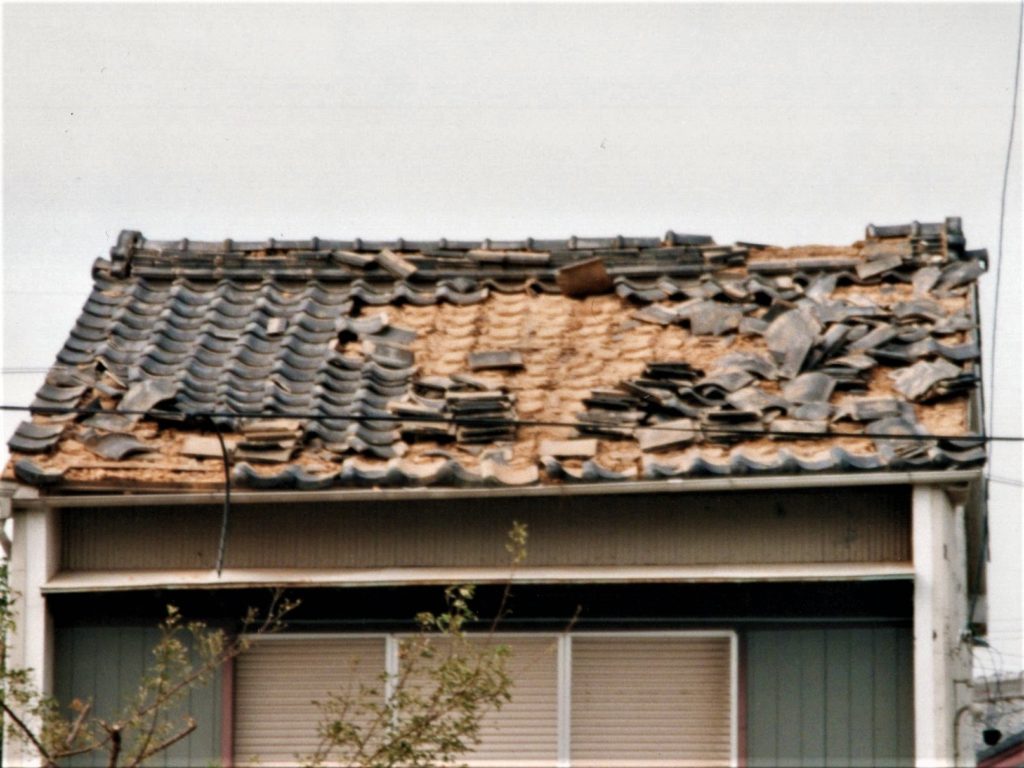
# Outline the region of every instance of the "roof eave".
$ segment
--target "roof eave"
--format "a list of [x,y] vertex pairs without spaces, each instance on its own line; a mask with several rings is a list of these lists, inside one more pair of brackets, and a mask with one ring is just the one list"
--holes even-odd
[[[232,490],[232,504],[353,502],[368,501],[399,501],[509,497],[556,497],[602,495],[630,495],[660,493],[713,492],[904,485],[935,485],[950,486],[969,483],[982,478],[982,468],[901,472],[834,473],[803,475],[727,476],[706,478],[642,481],[540,485],[523,487],[503,487],[483,486],[464,488],[455,487],[336,489],[309,491],[258,491]],[[13,501],[19,509],[48,508],[151,506],[185,506],[222,503],[225,495],[220,491],[169,493],[133,493],[126,491],[115,494],[49,495],[15,494]]]

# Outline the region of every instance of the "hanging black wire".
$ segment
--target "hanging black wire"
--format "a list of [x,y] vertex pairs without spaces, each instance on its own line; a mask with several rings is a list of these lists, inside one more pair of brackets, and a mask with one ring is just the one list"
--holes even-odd
[[829,430],[813,433],[785,430],[765,432],[725,427],[698,425],[691,428],[662,424],[636,425],[605,424],[585,422],[494,417],[481,417],[411,414],[407,415],[325,414],[321,412],[203,411],[189,411],[156,409],[144,410],[117,410],[72,407],[0,405],[0,411],[28,411],[41,415],[106,415],[141,416],[171,421],[212,419],[216,420],[285,419],[324,421],[407,423],[415,422],[459,426],[498,427],[540,427],[593,428],[596,433],[603,429],[618,434],[634,433],[640,429],[676,432],[691,432],[711,435],[736,436],[748,438],[767,437],[798,440],[873,439],[915,442],[941,440],[973,445],[997,442],[1024,442],[1024,436],[968,434],[894,434],[874,435],[861,432],[846,432]]

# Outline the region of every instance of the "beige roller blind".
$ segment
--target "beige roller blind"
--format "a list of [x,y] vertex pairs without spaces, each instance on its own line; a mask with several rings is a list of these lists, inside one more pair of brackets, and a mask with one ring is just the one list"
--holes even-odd
[[[470,637],[472,644],[493,646],[502,645],[508,648],[507,669],[512,680],[511,699],[498,710],[489,712],[481,721],[480,742],[473,751],[459,758],[457,763],[479,768],[525,768],[529,766],[553,768],[558,756],[558,689],[557,638],[553,636],[520,636],[496,635],[485,637]],[[430,690],[429,676],[425,672],[411,678],[411,685],[423,687],[424,692]],[[435,647],[438,659],[443,657],[448,646],[444,640],[436,640]]]
[[360,685],[380,687],[379,677],[385,670],[385,638],[337,638],[270,638],[257,641],[250,650],[236,659],[234,728],[235,732],[235,765],[255,763],[265,766],[294,765],[296,753],[309,754],[317,747],[316,727],[320,715],[312,700],[323,700],[329,692],[357,691]]
[[493,641],[507,646],[510,652],[508,669],[513,681],[512,698],[500,711],[490,713],[484,718],[481,729],[481,745],[464,760],[471,766],[493,766],[502,768],[532,765],[548,768],[554,765],[557,758],[557,697],[558,693],[557,640],[553,636],[523,637],[498,636]]
[[731,644],[728,636],[597,636],[575,635],[572,640],[571,751],[573,768],[588,766],[631,766],[646,768],[727,764],[731,756]]

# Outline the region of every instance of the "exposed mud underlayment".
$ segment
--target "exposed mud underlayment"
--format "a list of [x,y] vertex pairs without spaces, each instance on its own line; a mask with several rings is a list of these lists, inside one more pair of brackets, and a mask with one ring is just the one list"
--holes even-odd
[[666,237],[464,242],[271,241],[254,243],[155,242],[129,231],[93,270],[95,286],[35,401],[32,419],[21,424],[9,443],[13,456],[3,475],[42,487],[149,490],[220,487],[224,475],[216,429],[226,438],[236,484],[257,488],[561,483],[738,474],[932,469],[976,465],[986,456],[969,423],[979,355],[974,283],[986,266],[985,251],[967,251],[958,219],[942,223],[868,228],[866,239],[849,246],[770,247],[756,244],[717,245],[708,237],[667,233]]

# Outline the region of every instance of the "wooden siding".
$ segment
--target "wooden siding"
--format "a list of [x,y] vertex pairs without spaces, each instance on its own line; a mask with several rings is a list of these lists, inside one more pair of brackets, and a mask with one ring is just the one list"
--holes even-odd
[[914,740],[912,636],[910,628],[851,628],[760,630],[746,633],[747,761],[748,766],[785,766],[912,765]]
[[[77,626],[56,628],[55,637],[55,695],[58,701],[66,703],[76,698],[93,702],[95,715],[108,718],[116,717],[123,707],[135,694],[151,656],[151,650],[159,639],[159,631],[153,627],[131,626]],[[180,708],[180,715],[191,714],[198,723],[197,730],[188,737],[147,762],[150,767],[163,768],[219,764],[221,757],[220,728],[221,709],[220,694],[220,677],[219,672],[208,685],[194,688]],[[105,753],[98,752],[67,761],[67,766],[106,766]]]
[[[403,503],[268,506],[240,505],[233,508],[225,566],[231,568],[500,567],[506,565],[505,534],[514,519],[530,525],[529,566],[595,566],[906,562],[910,560],[909,504],[901,488],[847,488],[769,493],[673,494],[625,496],[434,501]],[[219,507],[70,509],[63,511],[62,569],[73,571],[161,569],[210,569],[215,562],[221,511]]]

